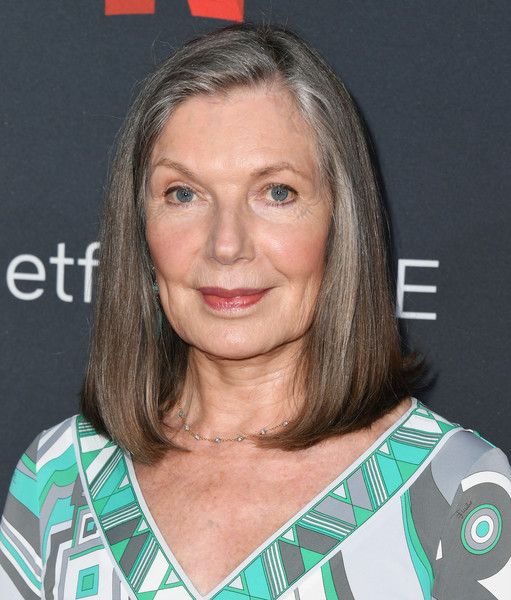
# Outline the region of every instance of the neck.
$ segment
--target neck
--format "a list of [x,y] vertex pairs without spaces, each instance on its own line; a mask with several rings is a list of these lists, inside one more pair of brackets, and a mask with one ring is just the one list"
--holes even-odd
[[194,432],[208,438],[223,437],[233,438],[240,434],[254,434],[264,428],[268,429],[291,420],[296,411],[296,401],[291,400],[290,393],[292,378],[296,372],[297,363],[293,359],[295,348],[285,349],[285,355],[280,354],[270,357],[263,355],[246,359],[230,360],[222,359],[191,349],[189,361],[189,366],[180,401],[169,417],[169,425],[178,428],[183,427],[184,421],[178,417],[179,406],[184,411],[184,419]]

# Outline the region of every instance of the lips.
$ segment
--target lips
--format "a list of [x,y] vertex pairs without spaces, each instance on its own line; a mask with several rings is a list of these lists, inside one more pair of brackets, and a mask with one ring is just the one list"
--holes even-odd
[[230,312],[236,313],[257,303],[266,293],[270,288],[261,288],[257,289],[251,288],[238,288],[230,290],[224,288],[210,287],[205,287],[199,289],[206,304],[211,308],[217,311]]
[[260,294],[269,288],[238,288],[229,290],[229,289],[217,287],[203,287],[198,290],[206,295],[210,295],[219,297],[228,298],[243,296],[255,295]]

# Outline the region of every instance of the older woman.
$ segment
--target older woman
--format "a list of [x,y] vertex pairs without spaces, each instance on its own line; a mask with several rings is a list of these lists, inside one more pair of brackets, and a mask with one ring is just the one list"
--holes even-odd
[[146,79],[127,117],[110,175],[101,238],[102,257],[96,292],[94,329],[80,413],[39,434],[18,463],[4,511],[0,542],[0,587],[2,598],[84,598],[148,600],[201,599],[401,600],[511,598],[511,469],[504,453],[474,431],[446,420],[411,395],[425,369],[415,354],[402,355],[394,311],[385,248],[385,218],[359,117],[347,91],[321,57],[287,28],[274,26],[233,25],[192,40],[166,60]]

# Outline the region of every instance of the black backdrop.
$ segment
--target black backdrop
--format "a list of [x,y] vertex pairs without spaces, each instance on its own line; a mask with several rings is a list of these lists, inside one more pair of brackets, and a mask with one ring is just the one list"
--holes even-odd
[[509,171],[511,120],[510,116],[511,6],[506,1],[466,1],[294,0],[264,1],[148,0],[16,0],[0,4],[0,62],[2,89],[0,98],[2,209],[0,251],[1,352],[0,383],[2,425],[0,440],[0,499],[2,503],[16,460],[37,433],[78,411],[78,392],[85,363],[91,314],[85,282],[93,266],[100,202],[113,140],[132,98],[134,84],[174,48],[196,34],[239,20],[286,23],[316,47],[339,73],[362,110],[374,142],[392,222],[399,320],[407,343],[426,354],[435,374],[435,384],[419,398],[445,417],[473,429],[511,454],[508,340],[510,333],[511,287],[508,272],[511,182]]

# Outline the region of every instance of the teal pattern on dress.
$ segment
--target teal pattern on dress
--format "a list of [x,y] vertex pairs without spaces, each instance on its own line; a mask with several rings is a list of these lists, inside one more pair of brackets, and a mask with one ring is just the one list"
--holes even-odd
[[262,544],[206,595],[198,592],[164,540],[145,503],[130,457],[105,437],[100,435],[81,417],[72,417],[39,434],[21,457],[15,468],[0,525],[0,597],[12,600],[67,600],[87,598],[94,600],[275,600],[357,600],[362,597],[395,600],[397,588],[402,597],[477,600],[481,597],[508,600],[511,587],[511,465],[503,452],[473,430],[457,426],[413,399],[410,409],[386,431],[354,462]]
[[[288,523],[284,530],[265,542],[264,548],[244,564],[231,573],[230,580],[209,598],[216,600],[275,600],[304,577],[311,570],[338,550],[343,541],[368,520],[408,482],[426,461],[444,435],[461,426],[438,418],[421,403],[417,402],[415,408],[407,413],[373,451],[346,476],[335,481],[313,506]],[[128,458],[114,442],[98,434],[83,417],[79,416],[76,421],[82,471],[95,515],[114,559],[137,600],[152,600],[158,591],[180,587],[193,599],[195,591],[183,579],[171,554],[149,523],[150,519],[138,502],[127,465]],[[155,563],[159,570],[155,573]]]

